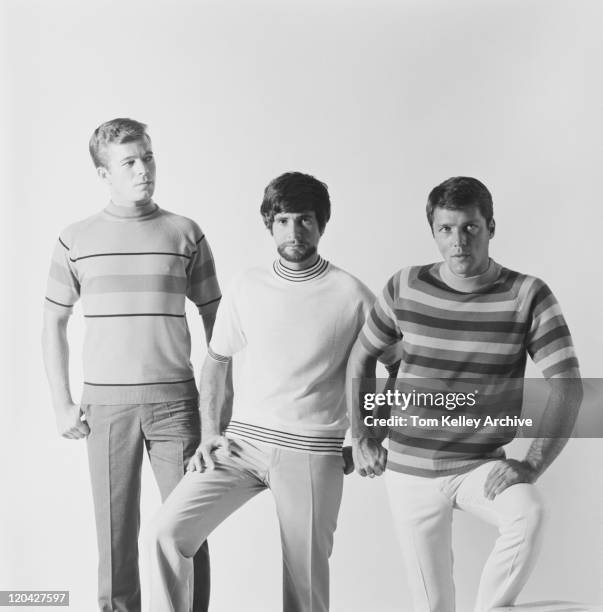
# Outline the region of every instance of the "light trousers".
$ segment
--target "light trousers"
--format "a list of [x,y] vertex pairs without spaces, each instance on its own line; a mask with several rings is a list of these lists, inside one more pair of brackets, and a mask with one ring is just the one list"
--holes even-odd
[[[138,540],[140,521],[141,470],[143,454],[145,447],[163,500],[183,477],[187,460],[198,447],[200,432],[198,404],[196,398],[162,403],[134,405],[82,405],[90,429],[87,444],[96,522],[99,559],[98,574],[98,604],[101,612],[141,612],[138,558]],[[208,610],[210,581],[208,548],[206,542],[195,559],[195,612]]]
[[343,477],[343,460],[341,456],[311,454],[251,443],[244,440],[233,440],[233,456],[228,456],[221,448],[215,453],[216,469],[207,471],[187,473],[168,498],[151,524],[148,535],[148,547],[150,551],[151,612],[190,612],[188,580],[192,572],[191,559],[201,544],[220,523],[257,493],[269,488],[274,498],[280,527],[283,561],[283,611],[288,612],[326,612],[329,607],[329,559],[342,495]]
[[[386,486],[396,529],[407,571],[408,580],[415,612],[455,612],[455,588],[453,579],[452,518],[454,509],[466,511],[498,528],[499,535],[482,571],[475,608],[475,612],[486,612],[496,607],[512,605],[533,569],[542,542],[543,505],[535,485],[523,483],[510,486],[491,501],[484,496],[484,483],[495,462],[491,460],[464,474],[431,478],[409,475],[388,470],[385,475]],[[472,542],[458,542],[461,547]]]

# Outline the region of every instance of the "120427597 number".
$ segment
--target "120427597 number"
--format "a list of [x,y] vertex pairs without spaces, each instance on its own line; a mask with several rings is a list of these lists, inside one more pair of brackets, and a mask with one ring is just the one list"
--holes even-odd
[[0,591],[0,606],[69,606],[69,591],[54,591],[13,590],[9,591]]

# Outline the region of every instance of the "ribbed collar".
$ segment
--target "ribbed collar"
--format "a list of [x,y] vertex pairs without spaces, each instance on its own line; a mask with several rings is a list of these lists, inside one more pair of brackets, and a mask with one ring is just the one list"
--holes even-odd
[[439,267],[439,274],[443,282],[454,290],[465,293],[474,293],[485,289],[498,279],[501,271],[501,266],[490,258],[487,270],[481,274],[470,277],[459,277],[453,274],[444,261]]
[[139,220],[153,215],[158,209],[157,204],[151,201],[139,206],[123,206],[117,205],[110,201],[104,211],[108,215],[119,220]]
[[287,267],[278,259],[273,262],[273,270],[278,277],[291,282],[303,282],[312,280],[324,274],[330,263],[319,256],[317,260],[311,267],[300,270],[294,270]]

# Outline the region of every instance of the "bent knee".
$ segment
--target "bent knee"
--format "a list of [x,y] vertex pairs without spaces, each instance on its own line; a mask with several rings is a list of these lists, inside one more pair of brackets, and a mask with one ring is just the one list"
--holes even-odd
[[143,537],[150,550],[167,549],[177,547],[177,543],[179,539],[179,532],[177,523],[160,511],[152,520],[145,530]]
[[536,537],[542,530],[546,522],[548,514],[546,507],[536,489],[532,489],[531,495],[520,498],[512,513],[508,518],[507,525],[521,526],[527,537]]

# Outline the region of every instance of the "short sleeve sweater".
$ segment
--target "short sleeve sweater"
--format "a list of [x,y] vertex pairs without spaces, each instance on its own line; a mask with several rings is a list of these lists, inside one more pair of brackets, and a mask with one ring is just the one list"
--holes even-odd
[[[482,393],[476,411],[493,415],[521,410],[523,384],[527,355],[539,366],[545,378],[579,376],[579,368],[570,333],[556,298],[546,284],[538,278],[509,270],[493,262],[493,281],[481,289],[467,292],[454,289],[442,280],[439,263],[402,269],[391,277],[373,308],[360,334],[360,340],[369,353],[378,358],[390,345],[398,344],[401,348],[399,377],[414,388],[451,384],[463,384]],[[391,427],[388,469],[417,475],[436,476],[466,471],[485,459],[505,456],[501,448],[515,436],[513,430],[502,436],[486,436],[469,426],[465,429],[436,428],[412,432],[404,427]],[[403,417],[409,415],[395,407],[391,415]]]
[[272,268],[255,268],[238,277],[226,293],[219,308],[210,347],[214,355],[228,357],[238,354],[235,364],[235,390],[232,420],[226,431],[228,435],[257,441],[294,450],[324,454],[339,454],[348,423],[344,391],[346,363],[352,346],[374,301],[372,292],[356,278],[320,258],[312,268],[298,272],[288,269],[277,261]]
[[45,307],[70,314],[75,303],[81,297],[86,326],[84,345],[84,389],[81,402],[99,404],[152,403],[195,397],[197,393],[190,357],[190,337],[185,315],[185,296],[195,302],[201,313],[221,298],[213,258],[207,239],[197,224],[189,219],[164,210],[152,203],[131,209],[110,204],[100,213],[70,226],[61,233],[53,254],[48,280]]

